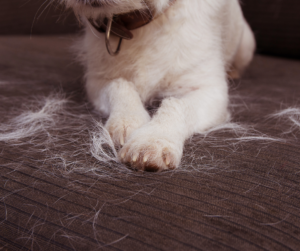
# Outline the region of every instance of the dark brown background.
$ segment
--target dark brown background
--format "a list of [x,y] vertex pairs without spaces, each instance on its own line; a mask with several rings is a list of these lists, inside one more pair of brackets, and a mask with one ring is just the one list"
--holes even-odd
[[59,5],[55,2],[48,0],[1,0],[0,17],[0,35],[12,35],[16,34],[23,35],[28,35],[33,34],[35,35],[73,33],[78,30],[78,23],[72,12]]
[[[243,0],[242,4],[245,15],[255,33],[258,44],[257,52],[289,57],[300,57],[300,0]],[[25,35],[36,34],[51,34],[74,33],[79,29],[79,24],[70,10],[66,10],[55,2],[50,4],[50,0],[1,0],[0,17],[0,34],[4,35],[9,34],[21,34]]]

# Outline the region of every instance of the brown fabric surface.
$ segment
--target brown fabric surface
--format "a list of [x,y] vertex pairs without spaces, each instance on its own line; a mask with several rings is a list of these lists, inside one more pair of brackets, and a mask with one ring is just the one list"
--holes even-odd
[[[118,164],[107,165],[98,161],[90,155],[81,152],[81,146],[91,138],[87,131],[83,130],[78,133],[76,142],[69,139],[77,132],[71,131],[56,132],[60,142],[66,145],[58,149],[52,145],[51,154],[33,143],[31,138],[25,139],[25,144],[0,142],[0,247],[4,250],[274,250],[300,250],[300,189],[299,185],[300,157],[299,129],[285,142],[268,142],[250,141],[232,145],[225,141],[233,133],[221,131],[215,134],[215,143],[198,136],[186,143],[182,166],[179,171],[159,173],[122,172]],[[72,99],[71,108],[76,115],[88,114],[97,119],[91,108],[87,106],[81,78],[84,71],[73,61],[68,49],[72,37],[21,37],[1,37],[0,42],[0,100],[1,114],[11,114],[21,105],[26,105],[26,98],[36,95],[49,95],[55,90],[59,90]],[[286,106],[296,106],[300,91],[300,62],[269,57],[257,56],[243,80],[231,83],[231,94],[233,101],[233,121],[253,125],[258,130],[272,136],[280,136],[286,125],[263,119],[269,114]],[[68,173],[68,165],[62,165],[59,159],[53,158],[55,152],[76,151],[77,147],[80,151],[77,155],[67,156],[69,161],[76,161],[75,165],[82,168]],[[13,98],[17,100],[13,108],[6,105],[7,100]],[[95,171],[83,171],[86,166],[95,166]],[[0,122],[5,124],[6,116],[1,116]]]
[[257,41],[258,48],[258,52],[274,55],[289,57],[300,58],[300,14],[300,2],[297,0],[244,0],[242,5],[245,16],[253,30]]

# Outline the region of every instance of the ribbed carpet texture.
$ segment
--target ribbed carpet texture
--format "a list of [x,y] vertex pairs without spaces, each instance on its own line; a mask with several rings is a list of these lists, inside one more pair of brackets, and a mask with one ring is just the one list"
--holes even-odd
[[71,36],[39,37],[0,37],[0,246],[0,250],[300,250],[300,189],[299,185],[300,165],[300,108],[299,99],[300,61],[258,55],[242,80],[230,81],[232,121],[203,135],[196,135],[186,142],[184,156],[180,168],[175,171],[156,173],[137,172],[119,163],[108,137],[102,127],[103,120],[87,101],[83,86],[83,70],[74,60],[69,48],[75,38]]

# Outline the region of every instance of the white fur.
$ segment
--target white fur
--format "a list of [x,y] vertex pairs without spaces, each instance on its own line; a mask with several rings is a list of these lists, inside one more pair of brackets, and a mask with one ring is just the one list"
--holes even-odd
[[[134,39],[123,42],[120,54],[115,57],[109,56],[105,46],[104,34],[99,33],[87,22],[87,18],[101,18],[135,9],[142,9],[146,7],[143,0],[98,0],[108,4],[95,8],[82,4],[74,0],[63,0],[68,7],[72,7],[77,15],[81,16],[85,26],[85,34],[78,45],[82,61],[86,68],[86,87],[88,95],[95,107],[108,117],[106,127],[116,145],[122,146],[119,152],[119,156],[122,162],[127,163],[138,169],[149,170],[164,170],[178,167],[182,156],[184,141],[195,133],[201,133],[228,120],[230,116],[227,109],[228,101],[227,73],[232,67],[241,73],[252,59],[255,44],[252,33],[242,14],[238,0],[178,0],[168,9],[169,0],[148,0],[149,4],[156,9],[157,15],[152,23],[133,31]],[[154,98],[160,98],[164,100],[155,115],[151,119],[144,106]],[[117,46],[118,38],[112,36],[111,41],[113,48]]]

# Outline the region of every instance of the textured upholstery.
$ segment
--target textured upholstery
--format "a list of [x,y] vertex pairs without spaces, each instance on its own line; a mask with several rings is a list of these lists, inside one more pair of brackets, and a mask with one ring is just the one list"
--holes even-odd
[[[49,135],[38,138],[31,137],[15,142],[0,142],[0,249],[5,250],[282,250],[300,250],[300,189],[299,185],[300,159],[299,129],[294,130],[292,134],[280,134],[291,127],[289,123],[281,123],[265,118],[271,113],[296,104],[300,91],[300,62],[257,55],[243,80],[231,83],[233,121],[252,126],[265,135],[287,139],[281,142],[252,140],[234,141],[227,140],[236,137],[232,132],[223,131],[212,134],[212,138],[195,137],[186,143],[182,166],[178,172],[152,173],[125,172],[119,165],[99,162],[89,154],[85,145],[91,138],[87,130],[49,131],[53,138],[57,138],[60,146],[46,144]],[[67,50],[73,37],[1,37],[0,42],[0,122],[5,123],[8,115],[16,112],[21,105],[27,106],[28,98],[47,96],[58,90],[71,98],[70,110],[73,115],[65,119],[67,123],[72,121],[72,117],[89,114],[96,119],[97,115],[87,106],[81,78],[83,71],[74,61]],[[16,100],[15,104],[8,106],[9,100]],[[70,173],[69,166],[77,167]],[[90,122],[86,122],[86,127],[90,129]],[[64,155],[65,162],[60,158]]]

